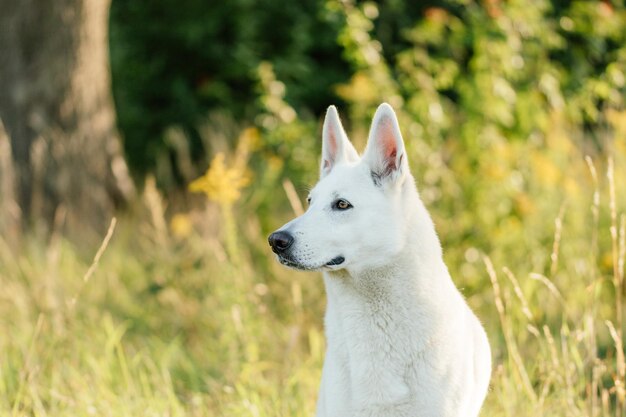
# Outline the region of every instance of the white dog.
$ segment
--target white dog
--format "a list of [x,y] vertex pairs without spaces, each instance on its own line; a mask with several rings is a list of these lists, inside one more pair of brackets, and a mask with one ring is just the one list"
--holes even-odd
[[486,396],[491,370],[490,348],[484,329],[453,283],[442,258],[442,250],[431,219],[419,197],[409,166],[396,115],[386,102],[378,108],[373,120],[366,149],[362,157],[358,155],[344,132],[335,107],[329,107],[324,123],[320,181],[310,193],[307,212],[283,226],[269,237],[270,245],[281,263],[297,270],[322,270],[328,299],[325,321],[327,349],[317,407],[317,417],[476,417]]

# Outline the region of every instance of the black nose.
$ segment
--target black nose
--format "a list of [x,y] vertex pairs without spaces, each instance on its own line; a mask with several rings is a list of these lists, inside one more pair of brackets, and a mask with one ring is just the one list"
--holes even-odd
[[277,253],[281,253],[285,251],[292,245],[294,241],[294,237],[289,233],[285,231],[279,231],[271,234],[268,239],[269,243],[272,248],[273,252]]

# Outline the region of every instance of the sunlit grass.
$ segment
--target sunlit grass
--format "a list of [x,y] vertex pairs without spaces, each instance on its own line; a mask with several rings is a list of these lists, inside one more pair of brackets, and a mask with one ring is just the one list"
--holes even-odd
[[[269,190],[251,190],[278,200],[271,218],[261,218],[250,201],[238,196],[224,204],[219,193],[185,211],[172,212],[151,182],[147,184],[139,213],[131,218],[122,216],[91,255],[55,234],[47,243],[27,238],[17,247],[0,239],[0,415],[17,416],[313,416],[324,352],[323,326],[324,292],[320,276],[286,270],[275,262],[267,246],[263,224],[280,225],[301,210],[296,186],[287,181]],[[414,169],[421,190],[436,197],[426,200],[439,229],[452,276],[487,328],[493,351],[494,375],[482,416],[624,416],[623,297],[625,234],[623,179],[625,154],[617,148],[614,163],[601,155],[588,159],[574,146],[555,141],[542,148],[512,144],[495,151],[499,159],[483,161],[475,176],[453,174],[457,160],[435,166],[436,172]],[[472,188],[473,203],[463,210],[460,190]],[[428,166],[415,151],[415,168]],[[222,170],[235,169],[222,159]],[[509,212],[498,215],[501,202]],[[250,188],[258,178],[251,177]]]

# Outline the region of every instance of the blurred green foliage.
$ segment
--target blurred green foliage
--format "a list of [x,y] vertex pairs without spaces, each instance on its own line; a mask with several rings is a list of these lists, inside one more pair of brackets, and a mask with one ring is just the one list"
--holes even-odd
[[339,23],[323,17],[323,2],[319,0],[296,2],[285,0],[260,1],[238,0],[223,2],[157,0],[148,2],[112,1],[110,43],[114,91],[120,128],[123,134],[128,158],[134,171],[142,174],[154,170],[158,154],[172,151],[164,137],[165,130],[172,125],[182,127],[187,135],[193,156],[206,151],[199,137],[198,125],[210,110],[218,109],[242,122],[254,120],[259,112],[258,68],[262,61],[271,62],[278,77],[289,86],[289,100],[304,109],[321,110],[332,96],[332,85],[346,79],[349,73],[340,57],[341,51],[335,40]]
[[[262,66],[270,65],[277,81],[282,84],[284,100],[295,110],[301,122],[315,122],[329,103],[347,104],[354,123],[360,127],[380,100],[387,99],[411,117],[411,132],[432,143],[455,142],[483,144],[498,137],[508,140],[531,140],[547,128],[551,113],[563,113],[566,120],[584,128],[587,133],[604,124],[603,109],[623,105],[626,52],[624,1],[496,1],[477,2],[467,0],[414,2],[396,1],[379,2],[309,0],[297,3],[281,0],[212,2],[159,0],[150,2],[113,1],[111,12],[111,60],[118,119],[130,165],[140,178],[145,173],[159,171],[159,161],[172,166],[166,170],[172,178],[160,178],[161,184],[187,182],[175,154],[180,151],[168,140],[166,132],[173,126],[183,130],[193,165],[207,165],[206,154],[212,154],[211,140],[203,140],[199,128],[210,112],[218,112],[245,124],[256,124],[266,108],[261,99],[273,85],[264,84],[260,76]],[[316,134],[316,124],[308,126],[310,136]],[[270,136],[273,125],[262,126]],[[601,140],[592,137],[594,146],[601,146]],[[482,147],[471,147],[477,153]]]

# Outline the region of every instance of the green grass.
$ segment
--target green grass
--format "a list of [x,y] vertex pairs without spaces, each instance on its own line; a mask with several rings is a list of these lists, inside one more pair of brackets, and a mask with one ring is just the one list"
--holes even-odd
[[[56,235],[46,242],[26,237],[20,243],[0,241],[0,416],[313,416],[324,351],[323,327],[324,289],[319,275],[288,271],[275,263],[266,245],[266,232],[293,216],[282,189],[276,187],[263,191],[277,200],[275,216],[261,219],[248,198],[234,210],[208,202],[182,212],[182,219],[192,225],[191,231],[169,230],[170,214],[149,187],[139,216],[119,218],[111,239],[88,253]],[[429,154],[430,171],[413,169],[439,230],[452,276],[486,326],[493,350],[493,378],[482,416],[624,416],[624,378],[622,301],[624,264],[625,151],[616,149],[613,188],[607,177],[607,159],[600,155],[592,161],[595,177],[580,150],[571,146],[565,154],[550,146],[521,151],[513,145],[494,152],[473,175],[454,174],[451,167],[459,162],[434,163],[442,154]],[[518,175],[525,184],[520,190],[507,182]],[[424,166],[414,154],[415,167]]]

